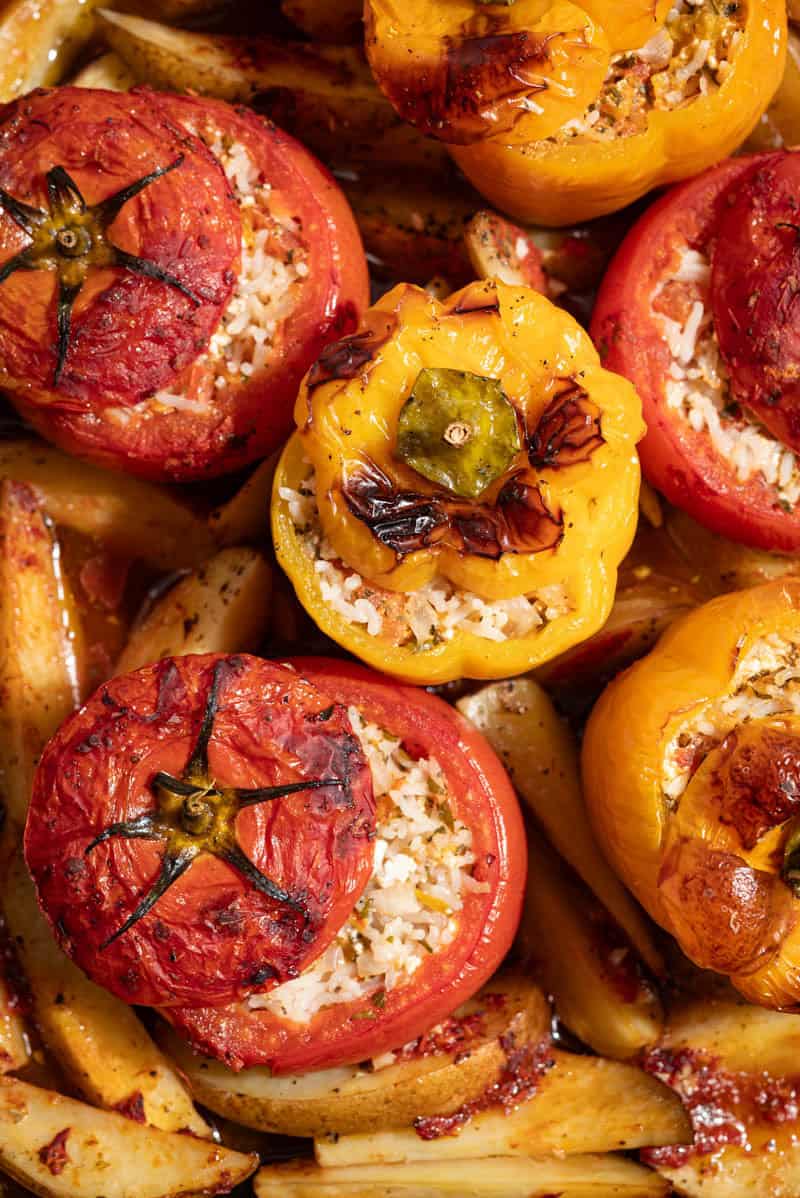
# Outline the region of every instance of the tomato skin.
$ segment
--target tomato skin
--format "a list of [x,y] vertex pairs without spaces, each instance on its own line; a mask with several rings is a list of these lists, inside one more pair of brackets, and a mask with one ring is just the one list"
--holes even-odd
[[[97,982],[126,1001],[146,1005],[210,1001],[222,1002],[270,988],[294,976],[324,950],[349,916],[371,874],[374,806],[370,771],[343,707],[289,669],[246,655],[209,655],[169,659],[108,681],[61,728],[45,749],[36,774],[25,834],[25,854],[43,910],[64,950]],[[235,840],[251,863],[303,905],[309,919],[259,891],[221,856],[203,851],[139,922],[109,945],[107,939],[136,908],[157,877],[168,840],[113,837],[91,849],[90,843],[107,828],[158,809],[153,779],[162,770],[179,779],[196,745],[214,680],[220,684],[205,770],[211,786],[254,788],[331,778],[345,779],[346,786],[311,789],[239,810],[234,818]]]
[[318,1013],[306,1027],[284,1022],[265,1010],[252,1010],[241,1004],[218,1007],[169,1009],[168,1018],[198,1051],[217,1057],[233,1069],[266,1064],[277,1074],[292,1074],[349,1064],[396,1049],[428,1030],[473,994],[495,972],[512,943],[520,917],[526,874],[525,832],[516,796],[503,766],[486,741],[456,710],[423,690],[400,684],[364,667],[346,662],[311,658],[290,661],[303,676],[341,702],[362,708],[367,718],[397,735],[419,752],[436,756],[448,779],[455,814],[472,827],[476,857],[475,876],[490,883],[490,892],[465,896],[461,930],[454,943],[435,953],[407,983],[387,992],[385,1005],[378,1011],[367,1000],[331,1007]]
[[777,152],[731,187],[718,229],[719,244],[725,246],[725,252],[715,254],[710,295],[720,348],[731,374],[733,392],[781,442],[796,451],[800,450],[800,323],[797,305],[800,226],[797,222],[797,196],[800,185],[800,152]]
[[[273,451],[285,440],[293,425],[292,410],[300,380],[327,343],[353,331],[370,300],[366,261],[357,226],[343,193],[329,172],[296,140],[247,109],[210,99],[145,92],[170,122],[197,124],[209,119],[251,150],[272,190],[271,197],[283,213],[297,217],[308,252],[308,274],[302,279],[300,299],[288,318],[280,351],[264,370],[243,381],[229,383],[223,388],[205,387],[211,399],[206,411],[187,409],[129,412],[124,420],[101,410],[78,414],[40,408],[23,400],[17,403],[24,417],[44,436],[73,455],[153,480],[180,481],[211,477],[234,471]],[[168,389],[175,392],[197,380],[191,363]]]
[[[241,248],[241,218],[220,164],[199,140],[187,137],[186,131],[146,94],[131,96],[98,90],[67,87],[33,93],[0,108],[0,185],[14,198],[46,212],[50,206],[44,175],[53,165],[66,169],[88,205],[97,204],[158,168],[180,161],[180,165],[127,202],[107,230],[113,246],[167,269],[203,300],[197,305],[171,285],[117,268],[92,268],[73,310],[71,344],[59,385],[52,385],[56,356],[56,275],[52,269],[19,270],[0,286],[0,382],[24,401],[77,414],[113,403],[135,403],[151,391],[166,386],[196,357],[198,341],[205,345],[229,301]],[[4,263],[31,241],[4,207],[0,213],[0,260]]]
[[793,553],[800,549],[800,510],[786,512],[777,502],[773,490],[755,476],[742,484],[732,467],[713,450],[706,434],[698,433],[668,410],[663,386],[671,361],[668,347],[650,312],[650,297],[671,266],[677,246],[709,250],[729,188],[759,166],[769,155],[730,159],[702,175],[671,190],[649,208],[627,236],[611,264],[600,289],[590,330],[605,366],[632,380],[641,398],[648,431],[639,448],[644,476],[673,504],[688,513],[712,531],[736,541],[770,551]]

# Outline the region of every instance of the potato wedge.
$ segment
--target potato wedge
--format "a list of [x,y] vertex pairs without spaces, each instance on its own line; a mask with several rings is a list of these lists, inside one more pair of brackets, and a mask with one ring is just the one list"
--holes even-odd
[[0,897],[11,936],[31,992],[33,1018],[45,1044],[69,1078],[88,1100],[107,1109],[115,1109],[167,1131],[190,1131],[197,1136],[210,1136],[209,1128],[194,1107],[188,1091],[173,1066],[156,1047],[131,1007],[89,981],[60,950],[38,908],[33,886],[21,855],[17,854],[0,884]]
[[750,587],[782,577],[797,576],[800,572],[800,558],[776,554],[742,545],[712,533],[683,512],[671,507],[666,509],[665,526],[669,538],[707,588],[709,596]]
[[274,454],[260,463],[235,494],[225,503],[210,514],[209,523],[213,536],[222,546],[250,544],[262,544],[269,539],[269,514],[274,476],[279,454]]
[[762,152],[784,147],[795,147],[800,141],[800,34],[790,26],[787,42],[787,57],[783,78],[773,100],[745,144],[746,149],[755,152]]
[[4,701],[0,705],[0,798],[10,819],[20,828],[25,822],[35,764],[45,743],[79,702],[84,674],[81,632],[67,581],[63,573],[53,528],[40,509],[30,487],[6,480],[0,483],[0,689]]
[[167,1198],[188,1193],[212,1195],[228,1191],[252,1174],[258,1163],[258,1156],[241,1154],[197,1138],[142,1125],[119,1114],[96,1109],[74,1099],[7,1077],[0,1079],[0,1168],[37,1194],[51,1198]]
[[564,1159],[498,1158],[465,1161],[421,1162],[399,1165],[381,1165],[328,1169],[304,1162],[262,1168],[254,1179],[255,1198],[425,1198],[556,1198],[653,1198],[663,1198],[669,1188],[658,1175],[622,1157],[606,1156],[576,1156]]
[[123,61],[114,52],[108,52],[83,67],[71,80],[72,85],[81,87],[102,89],[116,91],[124,91],[135,85],[136,80]]
[[547,283],[542,264],[542,255],[533,236],[525,230],[492,211],[483,209],[474,215],[466,228],[464,238],[466,250],[475,273],[478,278],[494,278],[512,286],[528,286],[547,294]]
[[20,1014],[13,989],[6,977],[3,976],[3,962],[0,958],[0,1073],[11,1072],[21,1069],[27,1064],[30,1056],[30,1050],[25,1030],[24,1022]]
[[94,29],[93,11],[99,0],[10,0],[0,15],[0,101],[6,102],[37,87],[51,85],[60,81],[81,49],[90,40]]
[[691,1142],[691,1125],[681,1102],[673,1092],[635,1066],[593,1057],[572,1055],[555,1050],[550,1054],[555,1063],[541,1080],[535,1095],[508,1113],[498,1107],[478,1114],[456,1134],[427,1141],[410,1128],[369,1132],[348,1136],[316,1138],[314,1146],[317,1163],[326,1167],[451,1160],[497,1156],[544,1156],[551,1153],[571,1155]]
[[800,1145],[797,1138],[797,1060],[800,1032],[796,1015],[754,1007],[727,995],[705,994],[698,998],[680,999],[670,1014],[663,1038],[646,1060],[647,1066],[666,1077],[687,1102],[697,1126],[696,1149],[652,1153],[652,1162],[673,1184],[677,1193],[695,1198],[773,1198],[800,1193]]
[[363,6],[362,0],[282,0],[281,7],[284,14],[290,21],[313,39],[324,42],[354,42],[363,36],[362,20]]
[[248,548],[229,548],[221,551],[200,568],[179,580],[154,606],[132,634],[117,663],[117,673],[125,673],[168,656],[196,653],[230,653],[255,651],[267,630],[272,573],[269,564],[258,551]]
[[533,828],[528,828],[529,876],[517,949],[545,990],[554,997],[557,1015],[578,1037],[602,1055],[625,1060],[657,1040],[663,1027],[663,1013],[656,993],[639,971],[638,961],[626,938],[604,909]]
[[549,1033],[550,1010],[540,991],[524,977],[511,973],[494,978],[475,999],[461,1008],[461,1015],[481,1010],[481,993],[504,994],[503,1007],[487,1008],[481,1036],[468,1046],[419,1058],[402,1059],[373,1072],[344,1067],[293,1077],[271,1077],[267,1069],[253,1068],[234,1073],[219,1063],[196,1056],[174,1032],[166,1031],[162,1044],[186,1076],[197,1100],[215,1112],[257,1130],[307,1137],[325,1132],[346,1133],[409,1123],[418,1115],[448,1114],[479,1095],[496,1080],[507,1060],[499,1038],[512,1035],[516,1044],[539,1040]]
[[170,90],[191,90],[235,102],[251,102],[329,163],[388,163],[453,173],[445,148],[422,137],[400,119],[378,89],[357,47],[308,45],[265,38],[240,38],[190,33],[135,16],[102,9],[98,18],[105,41],[124,61],[139,81]]
[[364,246],[378,270],[388,277],[424,285],[433,276],[445,277],[453,289],[466,284],[473,276],[464,241],[465,232],[477,207],[483,202],[469,187],[444,187],[436,180],[430,182],[417,176],[393,173],[389,181],[384,176],[378,180],[365,173],[351,183],[345,181],[344,187],[359,226]]
[[584,803],[577,747],[570,731],[558,715],[547,693],[532,679],[520,678],[487,686],[457,702],[457,707],[487,738],[507,768],[519,794],[546,831],[550,841],[622,927],[649,968],[658,974],[664,967],[644,915],[607,864],[592,831]]
[[216,545],[206,522],[173,496],[169,490],[120,473],[105,470],[74,459],[54,448],[34,441],[17,440],[0,442],[0,477],[28,483],[50,519],[106,542],[109,549],[125,557],[140,559],[159,569],[168,570],[199,565],[214,552]]

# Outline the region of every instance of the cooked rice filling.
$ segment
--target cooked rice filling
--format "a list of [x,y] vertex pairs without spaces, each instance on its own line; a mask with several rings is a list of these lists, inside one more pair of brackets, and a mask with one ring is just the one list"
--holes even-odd
[[665,390],[668,408],[681,415],[696,433],[706,431],[715,450],[734,470],[740,483],[757,477],[774,490],[776,499],[786,510],[792,510],[800,497],[800,466],[796,456],[732,398],[728,371],[722,358],[713,324],[709,298],[711,271],[710,261],[704,254],[687,248],[681,251],[676,271],[653,294],[652,303],[671,353],[672,360]]
[[342,562],[322,532],[316,499],[314,475],[311,471],[298,490],[282,487],[279,496],[287,505],[303,549],[313,561],[323,599],[335,611],[353,624],[364,627],[370,636],[382,637],[399,646],[412,646],[418,651],[425,651],[451,639],[458,630],[467,631],[480,638],[498,642],[526,636],[570,611],[569,601],[565,588],[559,585],[543,587],[537,593],[503,600],[488,600],[458,587],[439,576],[415,592],[394,592],[369,583]]
[[350,721],[371,768],[378,815],[372,875],[354,911],[332,945],[301,975],[268,993],[250,997],[249,1004],[300,1024],[308,1023],[321,1008],[371,998],[378,1013],[387,993],[410,978],[435,951],[452,942],[458,931],[460,914],[466,894],[487,891],[489,886],[473,879],[474,857],[471,831],[453,812],[445,774],[436,758],[412,759],[397,738],[378,726],[367,722],[356,708],[349,708]]
[[242,223],[241,263],[232,295],[206,350],[178,380],[178,390],[162,389],[136,406],[111,409],[112,417],[125,424],[134,413],[139,416],[178,410],[204,415],[214,411],[215,394],[234,384],[240,384],[264,371],[281,349],[284,324],[300,302],[300,289],[309,272],[308,255],[298,219],[278,214],[271,203],[271,188],[246,146],[236,142],[215,125],[194,123],[187,128],[208,146],[224,170],[240,208]]
[[670,10],[664,27],[643,48],[614,55],[601,93],[582,116],[566,123],[549,142],[597,141],[636,135],[646,130],[649,115],[653,110],[672,111],[718,89],[726,79],[742,39],[745,14],[745,3],[719,4],[718,0],[679,0]]
[[777,715],[800,714],[800,645],[771,634],[756,641],[739,660],[729,693],[690,711],[666,747],[662,786],[663,795],[674,806],[685,791],[693,775],[711,751],[723,741],[728,734],[741,724]]

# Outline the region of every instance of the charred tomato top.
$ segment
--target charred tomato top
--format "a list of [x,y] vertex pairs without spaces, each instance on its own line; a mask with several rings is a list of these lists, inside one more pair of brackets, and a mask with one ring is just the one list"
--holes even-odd
[[34,405],[53,405],[75,412],[90,412],[109,404],[131,404],[175,379],[207,343],[231,295],[240,256],[241,218],[223,170],[208,149],[167,116],[153,97],[67,87],[35,92],[3,106],[0,119],[0,384]]
[[108,682],[65,724],[47,746],[37,772],[25,837],[25,853],[43,909],[64,949],[94,980],[129,1002],[161,1005],[226,1002],[292,978],[327,946],[349,915],[371,873],[375,815],[370,772],[343,705],[291,669],[247,656],[206,655],[166,660]]

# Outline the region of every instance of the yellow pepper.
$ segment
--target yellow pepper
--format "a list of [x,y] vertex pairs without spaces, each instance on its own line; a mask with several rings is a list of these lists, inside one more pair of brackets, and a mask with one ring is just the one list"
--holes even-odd
[[601,87],[610,63],[610,45],[602,29],[583,8],[566,0],[502,0],[436,0],[365,0],[366,52],[377,82],[400,115],[423,132],[453,144],[468,144],[499,135],[512,143],[521,143],[553,133],[567,120],[579,116]]
[[[656,187],[694,175],[737,149],[768,106],[783,73],[786,48],[786,0],[743,0],[734,6],[707,0],[667,22],[664,60],[658,58],[658,43],[651,42],[646,54],[615,55],[606,81],[578,121],[550,136],[515,145],[500,137],[451,148],[452,156],[477,188],[497,207],[521,220],[550,225],[570,224],[615,211]],[[624,9],[617,0],[607,0],[607,11]]]
[[[401,284],[374,305],[356,334],[328,348],[303,381],[296,407],[297,429],[276,470],[272,528],[278,556],[302,603],[325,633],[372,665],[419,683],[443,682],[463,676],[498,679],[533,668],[601,628],[611,608],[619,563],[630,546],[636,526],[640,474],[635,446],[644,431],[638,397],[628,382],[602,368],[590,339],[570,316],[531,289],[487,281],[471,284],[441,303],[419,288]],[[459,618],[446,622],[456,606]]]
[[654,919],[675,936],[685,953],[700,966],[725,974],[749,1000],[774,1008],[800,1005],[800,579],[785,579],[717,598],[673,624],[650,654],[618,678],[603,694],[588,722],[583,751],[584,788],[594,826],[609,861]]

